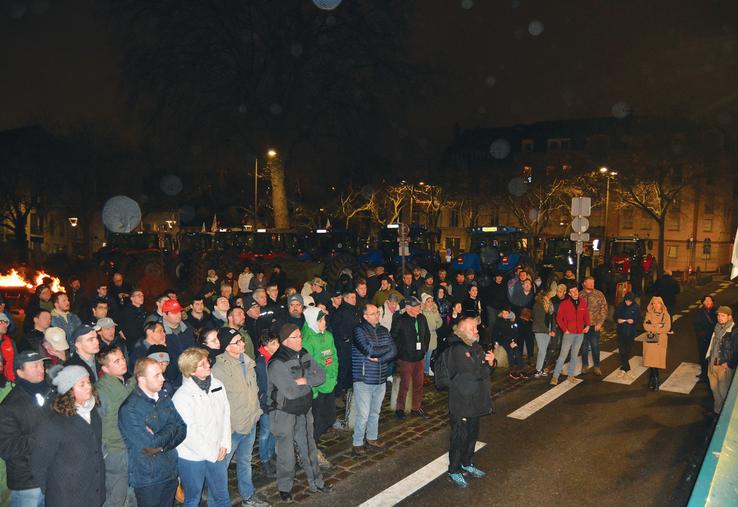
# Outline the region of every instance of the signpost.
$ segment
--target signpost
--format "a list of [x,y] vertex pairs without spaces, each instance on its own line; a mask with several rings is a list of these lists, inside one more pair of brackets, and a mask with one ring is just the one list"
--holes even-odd
[[580,280],[580,260],[583,249],[583,242],[589,240],[589,233],[585,232],[589,229],[589,221],[586,217],[591,215],[591,197],[572,197],[571,213],[573,217],[572,228],[574,232],[570,234],[570,239],[576,242],[577,263],[576,266],[576,278],[579,283]]
[[399,224],[398,245],[398,252],[400,256],[401,260],[401,273],[404,274],[405,272],[406,259],[409,255],[409,228],[407,224],[401,223]]

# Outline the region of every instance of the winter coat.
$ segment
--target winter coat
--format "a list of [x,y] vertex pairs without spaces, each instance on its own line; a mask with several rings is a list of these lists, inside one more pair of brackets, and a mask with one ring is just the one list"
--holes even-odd
[[216,325],[211,316],[209,312],[205,310],[201,318],[197,318],[190,312],[184,322],[196,333],[203,329],[217,329]]
[[[413,362],[422,361],[428,348],[430,341],[430,331],[425,317],[421,313],[415,319],[405,312],[393,318],[393,324],[391,330],[391,335],[397,347],[397,359],[408,362]],[[417,332],[416,329],[416,320],[417,322]]]
[[[276,410],[292,414],[305,414],[310,410],[312,403],[312,388],[321,385],[325,380],[325,371],[312,357],[305,349],[296,351],[281,345],[270,361],[268,367],[268,390],[269,412]],[[304,385],[299,385],[294,381],[299,378],[305,378],[308,383]]]
[[[727,363],[729,368],[735,370],[738,365],[738,328],[732,320],[726,324],[725,332],[720,341],[718,348],[718,364]],[[709,361],[712,350],[717,335],[714,331],[705,357]]]
[[[397,354],[397,348],[387,328],[381,325],[375,326],[363,319],[361,324],[354,329],[352,345],[352,368],[353,382],[360,382],[371,385],[380,385],[386,382],[388,374],[387,365]],[[377,361],[369,360],[374,357]]]
[[590,317],[590,322],[592,326],[602,325],[607,317],[608,311],[608,305],[605,297],[603,293],[596,289],[594,289],[590,292],[585,290],[580,293],[580,299],[586,302]]
[[480,290],[480,297],[484,305],[493,308],[498,312],[502,309],[508,306],[507,289],[504,280],[502,283],[498,284],[493,280],[489,286]]
[[717,308],[714,306],[709,310],[702,306],[697,312],[694,319],[693,324],[696,336],[699,342],[707,344],[711,338],[716,324],[717,324]]
[[556,317],[557,324],[564,333],[568,333],[579,334],[584,333],[584,328],[590,326],[590,317],[587,303],[580,297],[577,305],[571,298],[567,298],[560,303]]
[[211,384],[207,393],[193,381],[191,377],[183,378],[181,387],[176,391],[172,398],[175,407],[180,416],[187,426],[186,437],[177,447],[178,456],[183,459],[191,461],[206,461],[216,463],[220,448],[225,448],[228,453],[231,449],[231,431],[230,408],[226,392],[223,383],[215,377],[211,377]]
[[95,355],[93,359],[94,368],[89,365],[76,351],[68,359],[64,366],[75,365],[83,367],[87,371],[90,378],[91,382],[96,382],[99,378],[99,369]]
[[533,312],[532,331],[535,333],[549,333],[553,327],[553,313],[554,309],[552,301],[549,304],[549,309],[547,312],[542,302],[537,298],[533,307]]
[[515,319],[504,319],[498,316],[493,327],[492,334],[492,341],[508,348],[514,341],[519,346],[523,346],[519,336],[519,327]]
[[[158,394],[158,400],[151,399],[137,386],[119,409],[119,428],[128,451],[128,466],[129,484],[135,488],[150,486],[176,479],[178,475],[176,447],[186,438],[187,427],[177,411],[168,393],[162,390]],[[155,454],[146,454],[141,450],[145,448],[161,448],[162,452]]]
[[222,382],[225,387],[227,397],[230,408],[230,414],[231,430],[236,433],[247,434],[253,429],[262,413],[259,402],[259,392],[255,368],[256,362],[244,353],[238,360],[225,352],[217,356],[215,364],[212,369],[213,376]]
[[181,321],[179,328],[175,330],[170,329],[165,323],[164,326],[166,337],[166,344],[170,358],[170,363],[173,367],[167,368],[165,376],[176,390],[182,383],[182,377],[181,372],[177,366],[179,357],[184,350],[195,346],[195,339],[193,329]]
[[123,308],[120,313],[119,330],[123,333],[126,338],[127,345],[130,349],[145,337],[145,333],[143,329],[144,323],[146,319],[146,312],[143,306],[137,307],[129,302]]
[[323,333],[317,332],[317,323],[315,319],[320,310],[316,308],[312,308],[305,311],[306,322],[302,329],[302,333],[303,339],[302,343],[303,347],[325,371],[325,380],[321,385],[313,387],[312,392],[313,398],[317,397],[319,393],[327,394],[332,393],[335,388],[338,378],[339,360],[332,333],[326,329]]
[[654,296],[648,306],[647,310],[643,323],[643,327],[645,331],[657,334],[659,337],[658,343],[647,343],[644,339],[643,348],[643,366],[663,369],[666,368],[666,359],[668,347],[668,333],[671,329],[671,318],[664,306],[661,312],[657,313],[653,310],[653,301],[661,298]]
[[642,314],[639,305],[634,301],[628,306],[623,299],[617,306],[615,312],[615,319],[616,323],[620,319],[633,319],[633,323],[617,323],[617,335],[624,338],[632,338],[636,336],[638,327],[642,318]]
[[428,350],[432,351],[436,349],[438,345],[438,339],[437,332],[443,324],[443,321],[437,308],[434,304],[431,309],[423,308],[422,313],[426,319],[429,328],[430,336],[430,340]]
[[679,283],[670,275],[665,274],[655,282],[653,289],[653,294],[661,297],[668,311],[673,311],[676,302],[676,298],[680,291]]
[[263,413],[267,413],[268,409],[268,400],[267,396],[268,390],[268,381],[267,364],[268,362],[266,358],[263,354],[262,349],[256,352],[255,371],[257,380],[259,404]]
[[0,456],[6,463],[8,488],[12,490],[20,490],[36,488],[40,486],[31,473],[31,454],[36,445],[37,430],[42,421],[46,419],[54,392],[44,383],[40,396],[43,404],[39,404],[39,400],[24,387],[24,382],[20,382],[13,388],[0,405]]
[[482,325],[486,326],[487,322],[486,308],[484,308],[479,298],[473,299],[468,295],[462,304],[462,313],[467,317],[472,317],[476,319],[478,325]]
[[16,378],[16,375],[14,367],[14,358],[16,354],[15,344],[8,333],[4,335],[0,336],[0,351],[3,361],[3,374],[8,381],[15,382]]
[[63,314],[54,309],[51,313],[52,317],[51,326],[62,328],[65,332],[67,338],[71,347],[73,347],[73,341],[71,338],[75,330],[83,324],[80,319],[76,314],[69,312]]
[[54,412],[39,426],[37,434],[37,444],[34,448],[31,458],[33,475],[44,494],[46,507],[75,507],[82,506],[97,507],[103,504],[106,496],[105,481],[105,465],[103,455],[101,437],[101,419],[96,409],[92,408],[90,424],[78,414],[71,417]]
[[450,415],[457,417],[475,417],[487,415],[491,412],[492,405],[491,400],[490,367],[484,360],[485,352],[477,341],[470,346],[466,345],[457,335],[451,335],[448,340],[447,359],[447,365],[450,382],[448,398]]
[[123,382],[118,378],[112,375],[105,374],[96,382],[95,387],[99,395],[100,403],[98,411],[102,421],[102,439],[105,452],[109,451],[122,452],[126,450],[118,424],[119,409],[135,387],[135,379],[131,379],[127,382]]

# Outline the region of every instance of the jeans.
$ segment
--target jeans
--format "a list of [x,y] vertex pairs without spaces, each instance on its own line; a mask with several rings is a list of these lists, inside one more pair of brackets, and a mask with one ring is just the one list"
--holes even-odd
[[401,411],[405,411],[407,393],[409,389],[409,384],[412,380],[412,410],[420,410],[423,394],[423,384],[424,380],[423,369],[423,361],[409,362],[397,359],[397,369],[401,380],[396,403],[396,410]]
[[353,437],[353,446],[358,447],[364,445],[364,437],[368,440],[377,440],[378,436],[378,425],[381,408],[382,403],[384,399],[386,390],[386,382],[376,385],[367,384],[362,382],[355,382],[353,386],[356,414]]
[[593,366],[598,369],[600,365],[600,332],[595,330],[595,326],[591,325],[588,332],[583,335],[583,340],[581,348],[582,356],[582,369],[585,370],[588,366],[588,357],[591,346],[591,348],[593,359]]
[[196,461],[191,461],[179,458],[178,462],[181,482],[185,495],[184,507],[199,507],[203,486],[207,482],[208,492],[208,500],[211,505],[219,507],[231,507],[228,489],[227,469],[222,462]]
[[568,375],[574,376],[576,368],[577,355],[578,355],[583,339],[583,334],[579,333],[563,333],[561,350],[554,369],[553,378],[557,378],[561,372],[566,358],[570,351],[571,351],[569,363],[569,368]]
[[175,478],[171,480],[163,483],[148,486],[135,488],[135,495],[138,507],[170,507],[173,505],[178,482]]
[[429,375],[430,371],[430,366],[432,350],[428,350],[425,355],[424,358],[424,373],[425,375]]
[[40,488],[31,488],[33,489],[17,490],[10,490],[10,503],[11,507],[43,507],[45,502],[44,499],[44,495]]
[[549,343],[551,338],[548,333],[535,333],[535,337],[538,349],[537,357],[536,362],[536,370],[541,371],[543,367],[545,360]]
[[275,438],[270,429],[270,418],[268,413],[264,412],[260,417],[258,424],[259,452],[260,462],[262,463],[274,459],[275,455]]
[[[502,343],[502,345],[505,350],[507,354],[508,360],[508,364],[511,372],[515,371],[524,370],[524,364],[522,358],[522,354],[520,345],[515,346],[517,347],[512,347],[512,341],[507,341]],[[515,343],[518,344],[517,340]]]
[[[226,476],[227,477],[229,465],[234,456],[236,457],[238,490],[241,496],[244,501],[250,498],[254,495],[255,489],[252,480],[252,473],[251,460],[256,434],[256,426],[247,434],[233,432],[231,442],[231,451],[222,462],[217,462],[224,467]],[[215,505],[209,493],[208,496],[208,505],[211,506]]]

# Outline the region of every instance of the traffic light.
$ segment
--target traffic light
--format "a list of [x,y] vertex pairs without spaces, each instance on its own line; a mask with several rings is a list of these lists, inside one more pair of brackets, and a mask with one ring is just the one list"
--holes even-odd
[[695,245],[695,241],[693,237],[690,237],[688,240],[687,245],[687,249],[693,249]]

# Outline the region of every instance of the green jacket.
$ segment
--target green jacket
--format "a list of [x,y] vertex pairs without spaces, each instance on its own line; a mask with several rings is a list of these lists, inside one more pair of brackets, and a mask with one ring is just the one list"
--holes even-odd
[[325,382],[316,387],[312,387],[313,398],[317,397],[318,393],[332,393],[337,383],[338,371],[338,358],[332,333],[328,331],[321,333],[314,331],[309,325],[306,318],[306,322],[301,331],[303,339],[302,344],[303,347],[325,371]]
[[100,405],[98,411],[102,421],[102,437],[103,447],[105,451],[121,452],[127,450],[122,438],[118,425],[118,413],[120,407],[134,389],[136,385],[134,379],[130,379],[126,384],[116,377],[111,375],[103,374],[95,385],[97,391],[100,399]]

